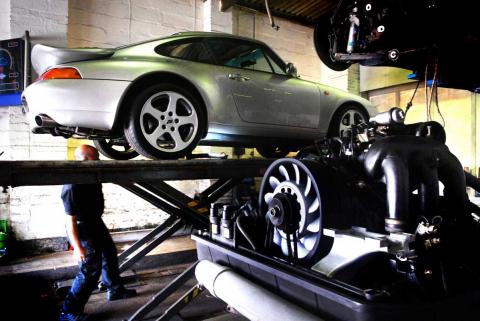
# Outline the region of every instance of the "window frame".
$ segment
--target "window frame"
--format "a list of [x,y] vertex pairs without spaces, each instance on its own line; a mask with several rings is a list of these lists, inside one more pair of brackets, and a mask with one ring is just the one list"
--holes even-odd
[[[271,48],[264,44],[252,41],[240,39],[224,37],[205,37],[205,44],[208,50],[209,50],[215,61],[215,64],[219,66],[238,69],[243,70],[247,70],[253,72],[259,72],[271,74],[280,76],[284,76],[291,77],[285,72],[286,64]],[[247,44],[256,49],[260,49],[271,70],[272,71],[257,70],[239,67],[231,66],[227,66],[219,62],[215,53],[212,49],[210,44],[210,40],[216,40],[240,43]],[[282,73],[276,72],[272,65],[272,61],[284,72]]]
[[[211,36],[213,37],[192,37],[177,39],[159,44],[154,49],[154,51],[157,55],[174,59],[199,63],[214,65],[242,70],[247,70],[253,72],[261,72],[279,76],[292,77],[286,73],[286,64],[280,56],[275,53],[268,45],[245,39],[241,39],[225,37]],[[225,42],[230,42],[242,44],[247,44],[257,49],[260,49],[269,66],[272,71],[257,70],[239,67],[230,66],[226,66],[220,63],[217,58],[215,53],[212,49],[210,43],[211,40],[217,40]],[[205,62],[189,59],[191,58],[185,58],[162,54],[159,48],[174,45],[179,45],[187,43],[193,43],[195,42],[200,43],[208,54],[209,62]],[[282,73],[276,71],[272,64],[276,64],[280,69]]]

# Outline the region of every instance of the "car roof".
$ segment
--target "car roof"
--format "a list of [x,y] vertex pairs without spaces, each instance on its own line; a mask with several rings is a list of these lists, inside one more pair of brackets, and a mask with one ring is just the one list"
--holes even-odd
[[230,34],[221,32],[216,32],[194,31],[187,31],[175,33],[171,35],[154,39],[151,39],[139,42],[126,45],[116,48],[117,49],[121,49],[139,45],[156,41],[163,40],[170,40],[186,38],[212,38],[217,37],[234,39],[246,41],[257,43],[261,45],[267,45],[263,42],[255,39]]

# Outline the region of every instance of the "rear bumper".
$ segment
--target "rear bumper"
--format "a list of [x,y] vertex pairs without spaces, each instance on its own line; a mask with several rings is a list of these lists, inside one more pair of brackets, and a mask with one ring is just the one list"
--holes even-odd
[[126,81],[99,80],[89,79],[56,79],[37,82],[29,86],[24,92],[22,96],[24,108],[28,113],[28,121],[32,129],[39,126],[35,123],[35,116],[42,114],[46,115],[51,118],[60,125],[68,127],[82,127],[108,131],[112,129],[116,113],[121,97],[130,83]]

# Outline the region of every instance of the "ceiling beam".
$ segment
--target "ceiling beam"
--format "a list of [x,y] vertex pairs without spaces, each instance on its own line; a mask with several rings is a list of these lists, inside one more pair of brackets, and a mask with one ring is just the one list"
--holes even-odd
[[237,1],[235,0],[221,0],[220,3],[220,10],[223,12],[227,10],[234,5]]
[[[284,18],[289,20],[293,20],[303,25],[311,27],[313,26],[314,22],[307,19],[303,17],[297,16],[293,14],[279,12],[272,6],[270,6],[270,10],[274,18]],[[247,0],[238,0],[236,1],[235,1],[237,5],[249,8],[265,14],[267,14],[266,9],[264,4],[259,4],[253,3]]]

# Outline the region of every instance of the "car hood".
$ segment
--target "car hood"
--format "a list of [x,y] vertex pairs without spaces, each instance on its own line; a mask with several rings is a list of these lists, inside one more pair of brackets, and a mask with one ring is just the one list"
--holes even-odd
[[31,58],[32,66],[39,76],[40,75],[53,66],[65,63],[88,60],[107,58],[111,56],[115,53],[115,49],[93,48],[74,48],[76,49],[54,47],[38,44],[33,47],[31,54]]

